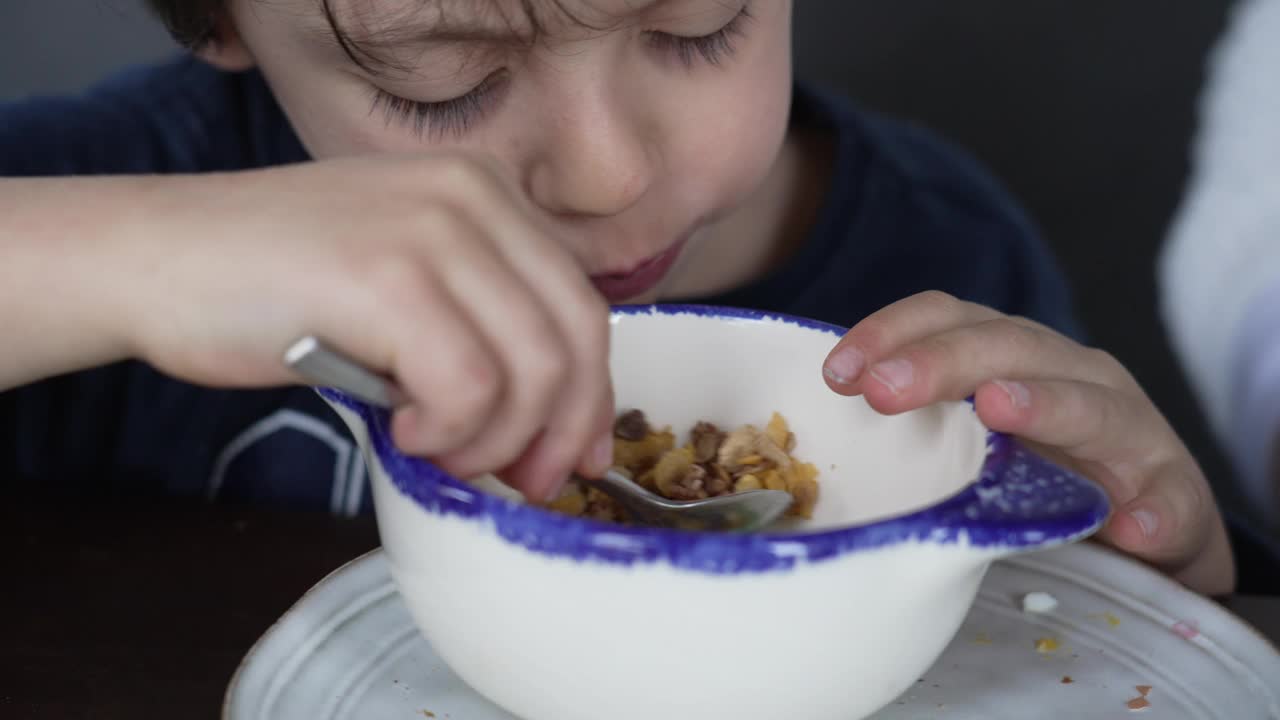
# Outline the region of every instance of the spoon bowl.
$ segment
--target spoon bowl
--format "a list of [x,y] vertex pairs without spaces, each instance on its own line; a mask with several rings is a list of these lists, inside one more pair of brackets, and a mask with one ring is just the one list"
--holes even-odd
[[792,505],[793,499],[789,493],[775,490],[755,490],[697,500],[683,501],[670,500],[654,493],[634,482],[615,468],[609,468],[600,479],[580,478],[583,482],[604,492],[620,503],[632,517],[646,525],[696,531],[750,532],[768,527],[781,517]]

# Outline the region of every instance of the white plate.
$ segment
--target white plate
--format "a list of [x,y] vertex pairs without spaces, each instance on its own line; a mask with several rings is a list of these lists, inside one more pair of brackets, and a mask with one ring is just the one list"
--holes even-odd
[[[933,668],[912,689],[873,717],[877,720],[963,720],[1124,718],[1130,715],[1166,719],[1280,719],[1280,654],[1261,636],[1210,601],[1185,590],[1143,566],[1088,542],[1004,561],[993,565],[961,630]],[[337,570],[305,595],[250,651],[231,682],[224,707],[223,720],[374,720],[434,717],[443,720],[516,720],[478,695],[454,675],[415,628],[392,583],[383,553],[373,552]],[[1020,608],[1024,593],[1048,591],[1059,603],[1050,613],[1028,614]],[[1149,686],[1146,709],[1133,710],[1128,703],[1142,696],[1138,686]],[[1038,640],[1050,637],[1059,647],[1049,651],[1036,650]],[[602,634],[601,652],[616,651]]]

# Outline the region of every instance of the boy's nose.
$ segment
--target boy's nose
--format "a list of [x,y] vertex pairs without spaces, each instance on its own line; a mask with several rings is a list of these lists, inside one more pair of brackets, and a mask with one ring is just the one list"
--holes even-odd
[[529,168],[527,177],[528,191],[533,200],[549,212],[559,215],[605,217],[620,214],[632,206],[645,194],[651,182],[654,168],[652,143],[620,114],[599,110],[586,114],[579,114],[571,121],[557,123]]

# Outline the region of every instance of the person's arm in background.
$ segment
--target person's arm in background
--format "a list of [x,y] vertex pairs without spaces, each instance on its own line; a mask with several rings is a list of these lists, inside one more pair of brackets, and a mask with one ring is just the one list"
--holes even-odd
[[1280,81],[1280,0],[1242,0],[1213,56],[1201,109],[1201,125],[1195,148],[1192,178],[1159,265],[1162,311],[1173,341],[1214,430],[1234,462],[1249,498],[1272,525],[1280,524]]

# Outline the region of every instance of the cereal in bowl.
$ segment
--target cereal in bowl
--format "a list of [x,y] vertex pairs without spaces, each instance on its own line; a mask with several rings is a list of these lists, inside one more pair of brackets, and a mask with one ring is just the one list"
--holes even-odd
[[[677,446],[675,436],[668,427],[658,430],[651,426],[641,410],[632,409],[619,414],[614,425],[614,465],[646,489],[672,500],[694,500],[759,489],[781,490],[791,494],[794,501],[787,514],[794,517],[810,518],[818,497],[817,468],[813,464],[797,460],[792,454],[797,440],[782,416],[776,411],[763,429],[747,424],[727,432],[708,422],[696,422],[684,444]],[[547,507],[556,511],[599,520],[624,523],[630,520],[617,502],[599,490],[572,483]]]

